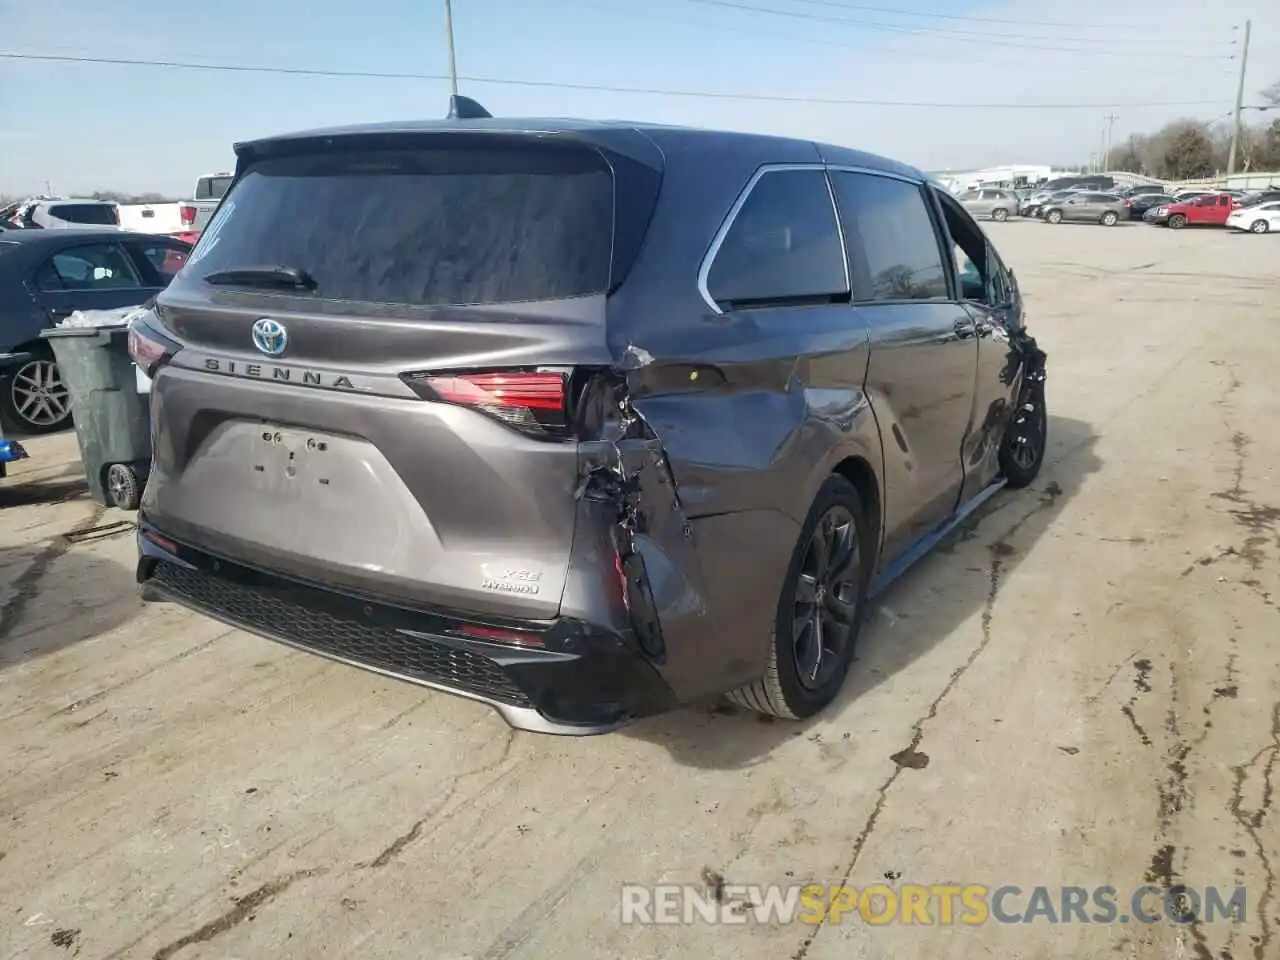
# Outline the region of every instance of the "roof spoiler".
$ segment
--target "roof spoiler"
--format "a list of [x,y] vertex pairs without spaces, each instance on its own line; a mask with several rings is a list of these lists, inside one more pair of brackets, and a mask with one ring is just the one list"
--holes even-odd
[[448,115],[448,119],[481,119],[492,118],[491,114],[475,100],[455,93],[451,95]]

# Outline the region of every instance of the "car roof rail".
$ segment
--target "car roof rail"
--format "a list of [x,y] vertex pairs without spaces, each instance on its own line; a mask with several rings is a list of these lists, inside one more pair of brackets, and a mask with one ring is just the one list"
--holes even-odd
[[450,98],[448,119],[481,119],[492,118],[491,114],[475,100],[455,93]]

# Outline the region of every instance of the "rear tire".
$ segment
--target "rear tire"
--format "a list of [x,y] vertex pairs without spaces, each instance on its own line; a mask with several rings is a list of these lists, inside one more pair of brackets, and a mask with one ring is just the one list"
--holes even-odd
[[1063,216],[1061,210],[1050,210],[1045,215],[1046,222],[1053,224],[1058,224],[1062,222]]
[[1102,225],[1109,227],[1116,225],[1118,221],[1118,215],[1111,211],[1107,211],[1102,215],[1101,220]]
[[1250,231],[1255,234],[1266,234],[1269,230],[1269,223],[1265,220],[1259,219],[1251,224]]
[[1186,225],[1187,221],[1185,216],[1181,214],[1176,214],[1168,218],[1168,227],[1172,229],[1181,229]]
[[815,715],[838,695],[854,658],[855,644],[860,627],[873,553],[864,506],[855,487],[845,478],[834,474],[823,483],[801,530],[781,590],[768,657],[762,678],[727,694],[727,699],[744,708],[784,719],[804,719]]
[[1008,211],[1003,208],[997,208],[992,211],[991,215],[994,222],[1003,222],[1007,220],[1008,216]]

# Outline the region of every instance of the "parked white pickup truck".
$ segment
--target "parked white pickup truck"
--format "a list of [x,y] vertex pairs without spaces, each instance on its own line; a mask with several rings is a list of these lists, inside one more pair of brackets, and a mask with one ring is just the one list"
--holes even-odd
[[122,204],[118,205],[119,225],[123,229],[156,234],[175,234],[185,229],[181,221],[180,202],[170,203],[138,204]]
[[204,229],[233,180],[233,174],[226,172],[202,176],[197,180],[192,200],[185,201],[179,206],[182,231],[198,234]]

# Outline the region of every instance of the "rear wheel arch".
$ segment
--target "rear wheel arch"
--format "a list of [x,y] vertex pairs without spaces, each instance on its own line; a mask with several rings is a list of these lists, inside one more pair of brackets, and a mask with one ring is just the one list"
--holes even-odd
[[882,505],[879,482],[875,472],[870,463],[860,456],[852,455],[835,464],[831,471],[831,475],[838,475],[849,481],[857,491],[866,514],[865,519],[872,538],[872,545],[877,556],[882,538]]

